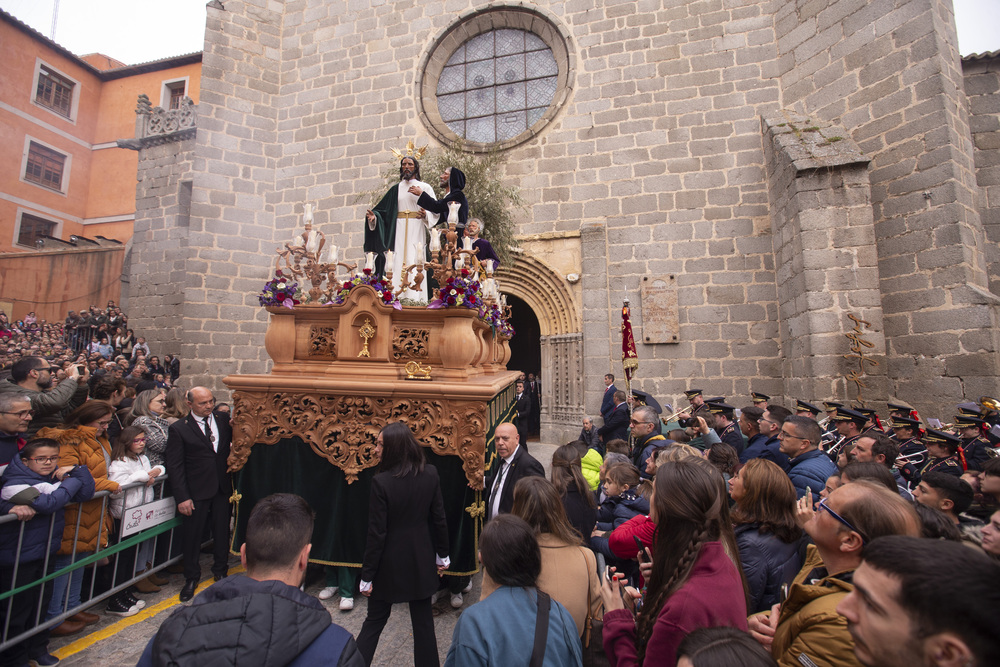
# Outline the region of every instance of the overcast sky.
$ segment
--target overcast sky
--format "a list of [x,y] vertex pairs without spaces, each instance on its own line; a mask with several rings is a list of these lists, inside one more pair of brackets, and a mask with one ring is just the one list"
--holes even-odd
[[[54,40],[78,55],[99,52],[129,64],[134,64],[202,50],[207,0],[60,0]],[[1000,0],[954,0],[960,52],[964,55],[1000,49]],[[56,0],[0,0],[0,7],[45,35],[51,36],[53,8]]]

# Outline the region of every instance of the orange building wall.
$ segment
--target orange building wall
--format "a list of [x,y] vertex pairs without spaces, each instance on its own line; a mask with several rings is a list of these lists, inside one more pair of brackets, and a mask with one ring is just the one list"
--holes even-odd
[[125,252],[123,247],[36,253],[23,253],[0,255],[0,300],[13,303],[12,312],[7,314],[11,320],[21,319],[33,309],[38,318],[50,321],[63,320],[70,309],[78,311],[93,304],[105,305],[110,299],[120,304],[121,288],[120,280]]

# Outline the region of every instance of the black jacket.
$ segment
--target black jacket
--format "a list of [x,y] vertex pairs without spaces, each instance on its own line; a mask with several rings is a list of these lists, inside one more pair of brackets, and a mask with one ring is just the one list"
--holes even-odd
[[429,598],[437,590],[439,582],[435,556],[449,556],[449,538],[438,472],[434,466],[427,464],[420,473],[396,478],[392,472],[382,472],[374,476],[371,487],[367,542],[361,576],[361,580],[372,582],[371,597],[394,603]]
[[[510,469],[506,474],[501,493],[499,505],[499,513],[509,513],[513,504],[513,490],[517,481],[523,477],[534,476],[545,476],[544,467],[526,451],[523,447],[519,446],[512,459]],[[492,496],[497,476],[502,469],[504,461],[498,456],[493,465],[486,483],[487,499],[487,512],[492,506]]]
[[232,435],[231,427],[228,420],[219,418],[213,414],[219,435],[218,452],[214,451],[212,443],[192,414],[170,425],[165,455],[166,470],[170,477],[174,497],[178,504],[188,500],[206,500],[212,498],[219,492],[227,496],[233,491],[229,475],[226,470]]
[[606,443],[614,439],[628,440],[628,431],[630,416],[627,404],[623,402],[613,409],[605,419],[604,425],[597,430],[604,443]]
[[213,585],[197,596],[189,607],[181,607],[165,621],[148,645],[136,667],[179,665],[252,665],[274,667],[316,665],[337,665],[341,667],[364,667],[365,663],[350,633],[332,622],[329,613],[318,600],[298,589],[276,580],[259,581],[238,575],[229,577]]
[[428,211],[442,215],[441,222],[445,224],[450,210],[448,204],[452,202],[459,202],[461,206],[458,213],[457,229],[461,230],[465,228],[469,214],[469,206],[463,191],[466,180],[464,173],[456,167],[451,167],[449,182],[449,192],[443,198],[436,200],[426,193],[422,193],[417,200],[418,205]]

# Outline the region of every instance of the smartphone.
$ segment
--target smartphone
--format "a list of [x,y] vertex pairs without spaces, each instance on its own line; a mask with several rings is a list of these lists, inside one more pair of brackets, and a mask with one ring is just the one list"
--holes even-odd
[[82,365],[78,365],[77,368],[77,372],[82,375],[85,374],[86,370],[86,366]]
[[806,492],[804,497],[808,497],[810,502],[812,502],[813,497],[813,493],[811,487],[807,485],[805,490]]
[[642,542],[637,536],[633,535],[633,538],[638,549],[638,555],[637,559],[640,564],[645,561],[645,546]]

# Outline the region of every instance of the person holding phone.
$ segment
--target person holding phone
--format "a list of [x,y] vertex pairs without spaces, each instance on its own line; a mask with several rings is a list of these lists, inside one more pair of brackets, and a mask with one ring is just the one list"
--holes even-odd
[[691,458],[667,463],[658,468],[655,478],[650,517],[657,525],[650,574],[645,594],[644,611],[636,621],[625,607],[618,579],[606,579],[601,590],[604,606],[604,647],[611,663],[619,667],[635,665],[676,665],[677,649],[684,637],[698,628],[725,626],[747,631],[746,600],[740,570],[727,553],[737,553],[729,517],[728,502],[721,474],[704,460]]

